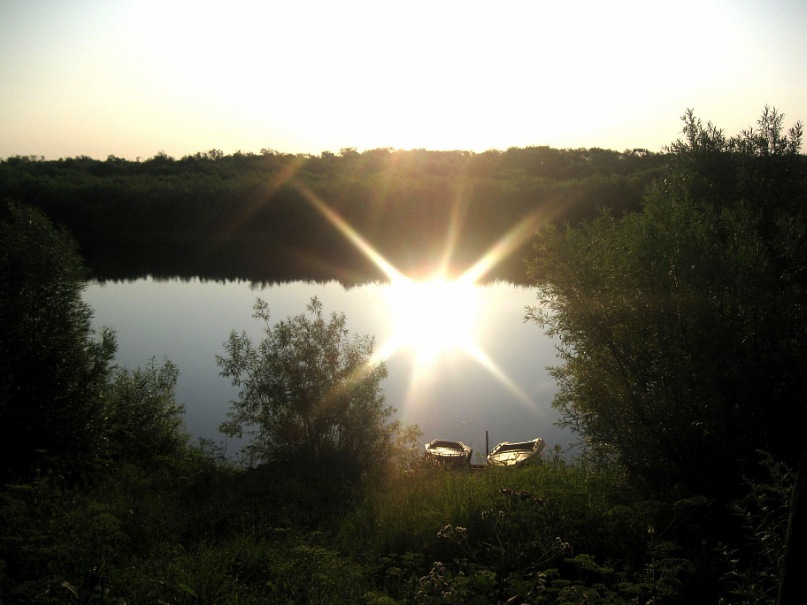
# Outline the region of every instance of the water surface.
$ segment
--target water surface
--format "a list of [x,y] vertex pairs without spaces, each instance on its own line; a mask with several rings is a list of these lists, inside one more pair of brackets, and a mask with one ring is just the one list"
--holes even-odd
[[[186,406],[186,426],[191,435],[223,442],[218,427],[237,392],[219,373],[215,360],[232,330],[246,330],[255,342],[261,338],[263,325],[252,318],[252,306],[258,296],[267,301],[274,321],[302,313],[313,295],[322,301],[325,313],[344,312],[351,333],[373,335],[378,350],[394,335],[391,320],[395,312],[395,292],[389,284],[369,284],[346,287],[335,281],[326,283],[294,282],[263,286],[244,281],[165,280],[141,279],[128,282],[89,283],[83,297],[94,310],[94,325],[114,328],[118,338],[117,362],[130,368],[146,366],[152,358],[172,360],[180,372],[176,398]],[[463,441],[474,447],[475,457],[485,449],[485,431],[489,432],[491,447],[502,440],[519,441],[542,436],[550,446],[570,443],[574,438],[554,426],[558,414],[550,406],[556,388],[545,367],[556,363],[554,344],[534,323],[523,323],[525,305],[535,304],[535,292],[529,288],[502,282],[474,287],[477,306],[473,324],[473,339],[484,358],[461,349],[440,351],[425,365],[408,346],[393,351],[387,361],[389,375],[383,384],[387,402],[398,410],[397,415],[403,422],[419,424],[426,442],[434,438]]]

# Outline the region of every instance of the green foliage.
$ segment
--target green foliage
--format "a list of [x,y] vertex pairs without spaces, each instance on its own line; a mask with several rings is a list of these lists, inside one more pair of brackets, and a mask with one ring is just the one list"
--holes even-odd
[[120,551],[127,546],[127,537],[121,530],[122,523],[109,505],[95,500],[86,493],[67,486],[59,479],[37,479],[32,483],[7,486],[0,494],[0,559],[6,563],[0,578],[0,601],[12,603],[40,602],[45,603],[85,602],[100,588],[101,576],[108,567],[116,564]]
[[724,577],[728,587],[726,603],[734,605],[772,605],[776,604],[782,570],[789,511],[794,483],[794,473],[788,466],[773,459],[769,454],[762,452],[760,465],[765,472],[761,479],[749,480],[747,493],[732,505],[734,510],[741,520],[742,529],[733,544],[722,546],[722,552],[728,568]]
[[104,394],[110,363],[116,348],[114,335],[107,330],[95,335],[91,326],[92,310],[80,299],[84,283],[83,265],[73,240],[65,230],[56,227],[38,210],[11,203],[2,209],[0,217],[0,456],[4,477],[30,477],[35,471],[48,469],[79,476],[89,471],[97,463],[104,432]]
[[634,476],[659,493],[678,486],[726,501],[737,495],[742,474],[755,472],[754,448],[768,449],[778,458],[794,463],[803,446],[788,437],[789,427],[801,425],[807,418],[802,392],[807,388],[807,317],[804,313],[805,259],[804,221],[805,163],[799,154],[800,126],[782,135],[780,115],[767,110],[759,124],[764,136],[750,133],[728,140],[711,123],[705,127],[689,112],[685,117],[685,140],[674,144],[668,176],[649,191],[643,211],[618,218],[607,214],[579,226],[560,229],[549,226],[540,232],[529,269],[538,286],[540,304],[527,315],[558,339],[562,365],[553,370],[560,387],[554,405],[562,412],[565,423],[580,433],[600,455],[614,455]]
[[349,336],[344,314],[332,314],[329,320],[324,317],[321,303],[315,296],[307,307],[311,317],[300,315],[270,325],[268,305],[260,299],[255,304],[254,317],[265,323],[264,339],[255,347],[245,332],[232,334],[225,346],[226,356],[216,357],[222,374],[240,389],[238,401],[232,402],[228,421],[221,426],[225,434],[241,437],[245,430],[252,438],[246,449],[255,460],[286,462],[311,468],[321,468],[347,478],[359,479],[359,475],[383,464],[397,426],[387,423],[394,409],[385,405],[380,383],[387,375],[386,365],[371,359],[374,342],[370,337]]
[[162,366],[156,366],[154,361],[144,369],[129,370],[125,368],[116,368],[113,372],[107,389],[106,428],[108,443],[108,454],[113,462],[118,463],[126,461],[147,467],[180,455],[189,438],[183,431],[183,418],[184,408],[175,401],[175,388],[179,370],[167,359]]
[[[192,459],[149,473],[128,464],[109,473],[95,489],[68,487],[58,480],[40,478],[31,484],[6,486],[0,492],[0,603],[26,603],[125,602],[129,604],[223,602],[254,604],[295,602],[357,603],[371,588],[365,568],[332,548],[324,532],[297,530],[276,518],[259,520],[261,511],[268,505],[261,495],[244,490],[245,477],[236,477],[225,467],[208,466],[210,460]],[[287,497],[280,487],[270,488],[276,498]],[[226,529],[212,527],[223,521],[227,523]]]
[[126,570],[123,575],[110,577],[110,594],[124,596],[127,603],[147,603],[164,602],[192,604],[225,602],[250,604],[319,603],[357,603],[369,587],[363,569],[332,550],[317,543],[322,539],[314,533],[298,536],[280,532],[271,537],[238,536],[221,545],[199,544],[188,549],[165,547],[154,558],[143,561],[140,566]]

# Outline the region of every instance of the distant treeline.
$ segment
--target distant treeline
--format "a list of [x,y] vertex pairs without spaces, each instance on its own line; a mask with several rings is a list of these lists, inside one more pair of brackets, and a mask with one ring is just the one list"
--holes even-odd
[[[237,152],[228,156],[216,149],[176,159],[161,153],[141,162],[111,156],[102,161],[85,156],[55,160],[16,156],[0,161],[0,197],[34,205],[73,233],[92,272],[98,279],[130,279],[144,276],[173,277],[237,278],[266,281],[339,279],[347,284],[386,277],[310,200],[320,200],[392,264],[408,274],[436,267],[449,251],[452,270],[461,272],[520,224],[530,220],[529,233],[543,220],[574,223],[593,217],[603,206],[618,214],[640,208],[645,185],[660,174],[667,156],[642,150],[621,152],[599,149],[558,150],[544,146],[483,152],[374,149],[363,152],[344,148],[339,154],[295,155],[263,150],[258,154]],[[530,253],[529,239],[520,239],[485,277],[524,281],[523,258]]]

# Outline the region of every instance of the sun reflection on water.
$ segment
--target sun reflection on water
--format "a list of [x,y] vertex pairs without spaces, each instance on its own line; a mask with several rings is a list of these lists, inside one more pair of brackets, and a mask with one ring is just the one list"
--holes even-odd
[[416,281],[405,278],[393,280],[387,292],[387,300],[392,326],[392,336],[382,347],[378,355],[382,359],[388,358],[399,349],[410,349],[415,355],[419,366],[428,365],[439,354],[470,350],[475,347],[473,334],[479,301],[473,284],[457,280],[449,281],[439,276],[425,281]]

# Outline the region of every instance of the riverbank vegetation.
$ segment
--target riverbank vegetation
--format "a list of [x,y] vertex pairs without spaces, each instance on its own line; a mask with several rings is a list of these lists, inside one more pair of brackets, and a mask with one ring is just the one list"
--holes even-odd
[[[626,202],[560,225],[550,219],[537,233],[528,270],[545,306],[527,314],[560,340],[561,365],[553,371],[560,387],[555,405],[586,447],[572,460],[556,449],[535,466],[454,471],[427,465],[419,454],[416,429],[393,426],[378,392],[383,366],[357,382],[354,363],[372,353],[369,341],[343,342],[343,316],[323,317],[316,299],[308,313],[277,324],[257,347],[234,332],[219,365],[242,389],[227,429],[237,435],[247,425],[258,429],[252,460],[227,460],[215,443],[192,444],[182,427],[182,408],[174,398],[177,370],[169,361],[134,370],[110,366],[115,335],[90,331],[89,309],[80,303],[81,263],[71,236],[32,207],[11,202],[3,208],[0,245],[0,426],[4,451],[0,496],[0,603],[283,603],[448,604],[775,603],[787,568],[784,554],[801,446],[789,428],[804,426],[807,326],[803,303],[807,260],[807,166],[800,152],[801,125],[784,132],[781,113],[766,109],[756,127],[731,138],[687,112],[683,139],[672,145],[659,175],[636,208]],[[350,472],[334,472],[326,457],[288,455],[340,433],[351,410],[369,410],[373,422],[372,455],[350,457]],[[331,368],[339,399],[320,395],[329,383],[313,369]],[[347,151],[330,159],[343,167],[375,156]],[[312,422],[325,432],[307,431]]]
[[[787,468],[762,459],[769,479],[745,487],[745,495],[734,503],[730,514],[705,497],[648,498],[636,492],[616,468],[551,456],[541,465],[517,469],[489,469],[471,473],[420,467],[348,495],[312,469],[282,467],[234,468],[217,459],[213,451],[190,448],[181,456],[145,467],[130,463],[110,470],[91,486],[69,486],[56,474],[4,486],[0,503],[0,593],[5,603],[384,603],[581,603],[690,602],[773,603],[776,593],[792,475]],[[735,526],[731,542],[719,542],[710,524],[718,521]]]
[[[594,216],[600,206],[620,212],[638,209],[645,186],[659,174],[665,155],[639,150],[620,152],[598,149],[562,150],[538,147],[481,153],[378,149],[361,152],[346,148],[338,154],[323,152],[320,156],[284,154],[273,150],[227,155],[214,150],[177,159],[161,154],[139,162],[111,156],[105,160],[82,157],[51,160],[34,157],[12,157],[0,162],[0,199],[14,199],[42,209],[52,220],[69,228],[95,278],[106,279],[153,277],[197,277],[275,282],[297,279],[337,279],[349,283],[386,278],[311,204],[312,197],[325,203],[401,271],[415,274],[450,249],[452,269],[460,272],[478,260],[488,249],[522,222],[535,225],[544,218],[576,221]],[[529,242],[524,241],[496,266],[488,277],[524,282],[523,259],[529,252]]]

